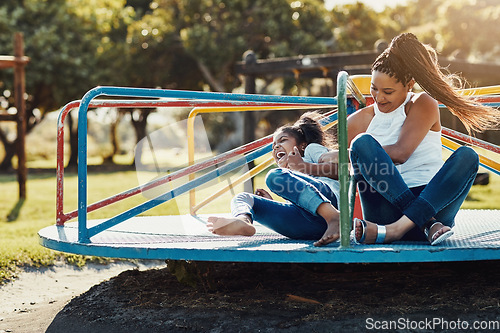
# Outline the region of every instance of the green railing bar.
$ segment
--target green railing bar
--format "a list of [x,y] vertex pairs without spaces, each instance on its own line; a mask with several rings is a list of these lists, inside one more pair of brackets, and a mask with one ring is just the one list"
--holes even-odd
[[347,83],[348,75],[345,71],[341,71],[338,75],[337,80],[338,121],[338,132],[339,154],[339,166],[338,170],[339,174],[340,190],[339,200],[340,220],[340,245],[345,248],[350,247],[350,233],[351,229],[349,200],[348,196],[349,184],[348,154],[347,129]]

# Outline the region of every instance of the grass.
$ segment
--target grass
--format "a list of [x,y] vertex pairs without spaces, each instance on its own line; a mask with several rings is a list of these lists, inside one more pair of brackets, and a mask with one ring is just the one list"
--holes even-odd
[[[14,277],[19,267],[28,266],[50,266],[60,259],[80,267],[88,261],[100,261],[104,259],[57,252],[40,246],[38,242],[38,230],[55,223],[55,214],[56,186],[55,173],[47,172],[34,172],[29,174],[27,185],[27,198],[24,202],[18,201],[18,186],[15,174],[0,176],[0,284]],[[136,186],[141,182],[151,178],[155,175],[139,174],[134,171],[121,171],[117,172],[107,172],[89,173],[88,182],[88,203],[92,203]],[[111,217],[160,193],[160,192],[140,195],[89,214],[89,219],[95,219]],[[174,200],[160,205],[142,214],[158,216],[165,215],[187,214],[189,210],[189,202],[186,194]],[[66,172],[64,182],[64,212],[69,212],[77,208],[77,176],[75,172]],[[199,210],[200,214],[206,213],[229,212],[229,201],[234,194],[243,190],[242,186],[237,186],[234,190],[218,197],[214,202]],[[213,188],[224,185],[232,180],[234,176],[218,183],[212,182],[214,186],[201,189],[196,195],[198,202],[213,192]],[[262,182],[261,176],[257,182]],[[183,178],[179,182],[187,181]]]
[[[14,277],[19,268],[25,266],[49,266],[60,260],[79,266],[84,265],[88,261],[106,262],[105,259],[62,253],[47,249],[39,245],[37,233],[40,229],[55,223],[55,197],[56,189],[55,172],[30,173],[27,185],[27,199],[23,202],[18,202],[18,187],[15,175],[0,175],[0,284]],[[101,172],[89,174],[88,181],[89,190],[87,202],[91,203],[110,196],[121,191],[137,186],[139,182],[154,177],[150,174],[139,174],[134,171],[119,171],[115,172]],[[500,176],[490,175],[490,185],[473,187],[463,207],[469,209],[500,209]],[[162,204],[143,214],[159,216],[164,215],[188,214],[188,197],[185,195],[168,203]],[[141,195],[90,214],[88,218],[93,219],[109,217],[121,212],[127,208],[142,202],[158,192]],[[229,201],[234,194],[242,191],[243,187],[237,185],[235,189],[220,196],[212,203],[201,209],[198,214],[229,212]],[[65,213],[77,208],[77,174],[67,172],[65,179]],[[197,202],[214,192],[214,187],[206,187],[197,192]],[[210,184],[216,187],[220,187],[234,180],[235,176]],[[263,187],[263,175],[256,178],[256,187]]]

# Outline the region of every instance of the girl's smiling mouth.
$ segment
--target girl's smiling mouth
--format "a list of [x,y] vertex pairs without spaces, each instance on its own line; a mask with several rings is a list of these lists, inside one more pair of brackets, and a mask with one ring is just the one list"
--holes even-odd
[[276,156],[278,160],[279,160],[287,154],[284,152],[279,152],[275,154],[277,155]]

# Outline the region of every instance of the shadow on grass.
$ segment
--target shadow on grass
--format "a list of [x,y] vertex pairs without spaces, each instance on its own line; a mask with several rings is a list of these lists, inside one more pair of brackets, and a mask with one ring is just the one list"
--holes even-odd
[[19,199],[18,201],[12,209],[7,216],[7,221],[9,222],[13,222],[17,220],[19,216],[21,209],[25,201],[25,199]]

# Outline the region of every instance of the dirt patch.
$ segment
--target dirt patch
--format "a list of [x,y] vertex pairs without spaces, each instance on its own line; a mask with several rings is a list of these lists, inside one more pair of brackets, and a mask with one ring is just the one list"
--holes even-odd
[[[182,284],[167,268],[147,270],[128,270],[109,280],[93,287],[87,292],[75,298],[60,311],[46,332],[121,332],[126,331],[145,332],[344,332],[358,331],[397,323],[402,332],[431,321],[436,325],[441,319],[441,326],[433,326],[430,331],[457,328],[457,321],[471,329],[474,321],[500,321],[500,287],[500,262],[459,262],[455,263],[353,265],[323,264],[195,263],[198,276],[184,275],[192,285],[197,280],[197,287]],[[428,323],[423,328],[423,333],[430,327]]]

